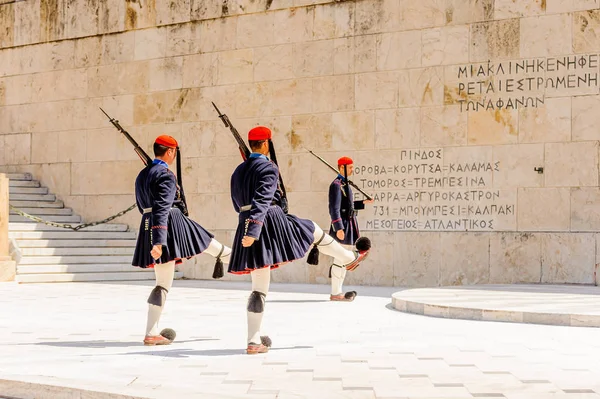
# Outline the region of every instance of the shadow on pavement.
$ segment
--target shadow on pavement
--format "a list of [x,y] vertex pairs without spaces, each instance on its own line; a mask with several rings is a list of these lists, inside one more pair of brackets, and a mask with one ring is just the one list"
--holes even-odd
[[[251,283],[246,281],[221,281],[199,280],[191,280],[183,279],[174,281],[174,288],[188,288],[235,291],[251,292]],[[285,283],[271,283],[269,292],[310,294],[317,294],[329,296],[330,292],[330,284],[307,284]],[[348,291],[353,290],[358,292],[358,296],[367,297],[390,298],[393,293],[409,289],[406,287],[385,287],[365,286],[345,285],[344,290]],[[121,285],[154,286],[155,281],[125,281],[121,282],[94,282],[94,284]]]
[[[173,350],[138,352],[125,353],[121,355],[142,355],[161,356],[173,358],[184,358],[194,356],[227,356],[244,355],[246,354],[245,349],[214,349],[204,350],[182,349],[173,349]],[[269,352],[281,350],[309,349],[314,348],[311,346],[295,346],[291,347],[278,347],[270,348]]]
[[311,303],[326,302],[330,302],[330,300],[268,300],[265,302],[270,303]]
[[[19,345],[40,345],[58,347],[88,348],[96,348],[100,349],[113,347],[114,348],[121,348],[143,346],[142,340],[133,342],[115,341],[110,341],[96,340],[94,341],[62,341],[48,342],[26,343],[16,344]],[[175,343],[188,343],[195,342],[214,341],[218,341],[218,339],[209,338],[205,339],[196,339],[181,341],[175,341]]]

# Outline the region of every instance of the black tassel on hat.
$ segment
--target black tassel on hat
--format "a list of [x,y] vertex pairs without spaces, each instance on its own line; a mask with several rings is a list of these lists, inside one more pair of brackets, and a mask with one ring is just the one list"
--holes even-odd
[[187,208],[187,204],[183,187],[182,178],[181,151],[178,145],[176,148],[176,157],[177,179],[177,184],[179,188],[179,194],[180,198],[175,198],[180,201],[180,208],[182,212],[185,216],[189,216],[189,211]]
[[[282,174],[279,174],[279,182],[277,188],[281,193],[279,204],[284,213],[288,215],[289,208],[288,203],[287,194],[283,180]],[[268,141],[269,151],[269,156],[273,163],[279,167],[276,155],[274,146],[272,141],[269,137]]]

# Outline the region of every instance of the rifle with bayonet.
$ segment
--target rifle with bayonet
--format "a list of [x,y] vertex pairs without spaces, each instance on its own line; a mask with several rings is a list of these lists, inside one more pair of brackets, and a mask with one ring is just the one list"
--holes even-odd
[[[111,117],[101,108],[100,109],[106,116],[116,129],[124,135],[133,146],[136,153],[140,158],[144,164],[146,166],[152,163],[152,159],[150,157],[139,145],[125,129],[120,125],[119,121]],[[189,216],[189,214],[182,184],[181,162],[180,157],[181,159],[179,148],[177,148],[177,182],[178,188],[177,193],[178,197],[173,205],[177,206],[185,216]]]
[[217,112],[219,117],[224,124],[226,128],[229,128],[238,144],[239,150],[242,157],[244,161],[247,160],[251,152],[245,142],[242,138],[237,130],[232,124],[226,114],[222,114],[213,101],[212,104]]
[[[347,179],[347,176],[344,177],[347,183],[356,189],[363,195],[365,196],[367,200],[373,200],[373,197],[366,193],[353,182],[351,180]],[[337,174],[339,174],[339,170],[335,168],[326,161],[321,157],[316,154],[312,151],[310,150],[306,150],[322,162]]]
[[119,121],[115,119],[110,117],[101,107],[100,109],[107,117],[117,130],[123,134],[129,141],[134,147],[134,150],[140,158],[145,165],[147,165],[153,161],[138,144],[124,128],[120,125]]
[[[247,160],[251,153],[250,149],[248,147],[237,130],[232,124],[226,114],[222,114],[214,102],[212,104],[226,128],[229,128],[235,139],[238,144],[238,147],[243,160]],[[281,174],[279,172],[279,177],[278,188],[281,193],[280,206],[286,215],[289,209],[287,195]],[[278,166],[275,158],[273,156],[272,161]]]

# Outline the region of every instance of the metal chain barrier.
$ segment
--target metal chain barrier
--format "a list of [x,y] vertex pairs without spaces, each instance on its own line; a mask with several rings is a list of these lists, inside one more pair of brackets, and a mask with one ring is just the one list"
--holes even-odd
[[113,220],[114,219],[124,215],[138,206],[135,203],[128,208],[114,215],[100,221],[92,222],[78,225],[74,226],[70,224],[56,223],[57,222],[47,221],[35,216],[28,214],[13,206],[9,204],[10,209],[15,211],[18,214],[31,220],[51,226],[56,227],[68,229],[75,231],[88,227],[104,224]]

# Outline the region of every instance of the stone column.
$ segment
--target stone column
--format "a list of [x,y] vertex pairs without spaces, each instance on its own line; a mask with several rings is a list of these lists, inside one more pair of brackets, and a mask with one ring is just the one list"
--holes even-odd
[[12,281],[15,279],[16,271],[16,265],[9,255],[9,241],[8,237],[9,217],[9,178],[4,174],[0,174],[0,282],[5,281]]

